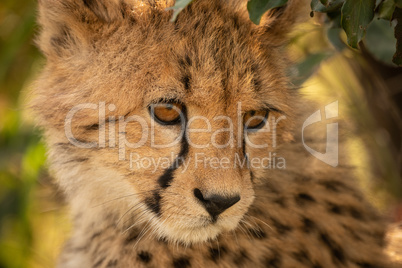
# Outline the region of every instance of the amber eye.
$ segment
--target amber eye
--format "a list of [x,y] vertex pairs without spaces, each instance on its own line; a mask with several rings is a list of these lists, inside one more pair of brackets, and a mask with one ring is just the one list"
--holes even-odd
[[250,111],[245,114],[243,118],[244,126],[245,126],[245,130],[251,132],[256,131],[264,126],[266,123],[269,111],[267,110],[262,110],[260,111]]
[[181,116],[183,109],[183,105],[179,103],[175,102],[169,102],[167,103],[160,103],[152,104],[149,106],[149,110],[154,120],[163,125],[172,125],[179,124],[181,121]]

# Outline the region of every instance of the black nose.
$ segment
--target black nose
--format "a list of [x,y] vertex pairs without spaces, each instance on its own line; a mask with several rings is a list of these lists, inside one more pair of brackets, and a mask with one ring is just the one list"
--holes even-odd
[[194,194],[197,199],[201,202],[207,211],[212,217],[215,221],[217,217],[217,216],[236,203],[240,200],[240,196],[236,195],[236,196],[229,197],[218,195],[213,195],[206,197],[205,198],[201,191],[197,188],[195,189],[194,190]]

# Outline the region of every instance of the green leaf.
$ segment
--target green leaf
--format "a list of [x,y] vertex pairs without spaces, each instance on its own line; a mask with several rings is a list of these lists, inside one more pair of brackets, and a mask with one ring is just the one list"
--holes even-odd
[[402,9],[398,8],[397,8],[394,13],[394,18],[397,19],[397,24],[395,27],[395,31],[394,35],[397,40],[396,48],[396,52],[393,57],[393,60],[392,60],[396,65],[401,66],[402,66]]
[[311,3],[311,7],[312,11],[326,13],[335,11],[341,7],[345,0],[327,0],[325,5],[321,0],[312,0]]
[[304,60],[298,63],[295,67],[296,74],[294,78],[292,79],[292,83],[297,86],[300,86],[309,78],[316,72],[322,62],[334,54],[331,52],[318,52],[320,53],[311,54],[307,56]]
[[379,18],[387,20],[392,20],[392,17],[396,6],[395,4],[395,0],[384,0],[384,2],[382,2],[379,8]]
[[328,28],[327,33],[327,35],[328,39],[337,51],[341,51],[348,47],[347,46],[342,40],[340,35],[342,30],[341,28]]
[[358,44],[363,38],[365,34],[367,27],[374,18],[375,0],[346,0],[342,8],[342,20],[341,18],[342,27],[345,31],[347,35],[348,44],[353,48],[358,48]]
[[178,15],[186,6],[190,4],[193,0],[177,0],[174,6],[166,9],[167,10],[172,10],[174,11],[171,20],[173,22],[175,21]]
[[366,35],[364,42],[365,46],[370,53],[377,59],[387,64],[393,65],[392,60],[394,54],[396,50],[396,40],[394,36],[394,28],[390,22],[385,20],[379,20],[375,19],[368,27]]
[[375,9],[377,9],[379,6],[384,0],[376,0],[376,5],[375,3],[376,7]]
[[395,3],[397,7],[402,8],[402,0],[394,0]]
[[262,15],[269,10],[275,8],[280,7],[284,5],[289,1],[287,0],[250,0],[247,4],[247,8],[249,12],[250,19],[256,24],[258,25],[260,22]]

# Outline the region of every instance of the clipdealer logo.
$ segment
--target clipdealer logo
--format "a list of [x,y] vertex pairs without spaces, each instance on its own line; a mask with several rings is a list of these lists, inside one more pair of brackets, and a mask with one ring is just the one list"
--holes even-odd
[[338,100],[325,106],[324,111],[324,116],[322,116],[321,110],[318,110],[308,117],[304,123],[302,127],[302,142],[306,150],[315,157],[321,161],[333,167],[337,167],[339,163],[338,150],[339,145],[338,140],[338,123],[326,123],[326,148],[325,153],[318,152],[307,145],[305,141],[304,131],[306,127],[320,122],[335,118],[337,118],[339,113],[338,108]]

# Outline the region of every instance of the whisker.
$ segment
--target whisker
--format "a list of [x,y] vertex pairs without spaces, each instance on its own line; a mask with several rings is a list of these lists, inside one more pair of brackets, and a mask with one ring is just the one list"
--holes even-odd
[[256,217],[250,215],[246,215],[244,216],[250,217],[254,219],[259,221],[268,227],[272,230],[274,230],[271,226],[262,220]]
[[[249,232],[247,228],[243,228],[245,229],[242,228],[243,231],[244,233],[250,241],[254,240],[252,239]],[[245,224],[245,220],[242,219],[240,222],[240,224],[244,224]],[[240,226],[242,225],[238,225]]]
[[242,225],[241,227],[241,221],[238,226],[240,231],[246,236],[251,240],[250,237],[248,237],[248,235],[243,227]]
[[[138,239],[135,244],[133,248],[136,249],[136,247],[143,237],[146,235],[150,228],[152,228],[152,226],[150,224],[151,220],[155,217],[152,217],[145,226],[141,232]],[[146,230],[144,229],[147,228]],[[142,236],[141,234],[142,232]]]
[[134,210],[135,211],[143,205],[140,203],[138,203],[134,205],[130,208],[120,217],[116,223],[117,226],[120,222],[129,212]]
[[92,207],[90,208],[95,208],[109,203],[117,200],[123,199],[129,197],[140,195],[142,195],[153,191],[151,189],[150,191],[146,191],[138,193],[135,193],[119,197],[111,199],[112,200],[109,200],[97,205],[95,205]]
[[221,258],[220,253],[220,249],[219,240],[220,239],[216,238],[215,239],[217,243],[218,251],[218,257],[220,261],[220,256]]

